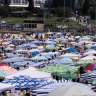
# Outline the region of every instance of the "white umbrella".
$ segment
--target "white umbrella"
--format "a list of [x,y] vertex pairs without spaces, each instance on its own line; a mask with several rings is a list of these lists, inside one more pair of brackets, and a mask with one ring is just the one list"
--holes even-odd
[[84,55],[95,54],[96,54],[96,51],[94,50],[86,52],[85,51]]
[[29,51],[27,50],[19,49],[21,50],[16,50],[16,52],[28,53],[27,52]]
[[14,47],[16,45],[12,44],[7,45],[10,47]]
[[80,59],[81,60],[96,60],[96,56],[87,56]]
[[4,49],[8,51],[13,51],[14,49],[15,48],[8,47]]
[[78,54],[67,53],[65,54],[60,56],[60,58],[65,58],[63,57],[69,58],[76,57],[80,57],[80,55]]
[[15,86],[8,84],[0,83],[0,92],[3,91],[13,89]]
[[16,62],[25,61],[26,58],[22,57],[11,57],[13,58],[9,58],[1,60],[1,62],[7,63]]
[[32,49],[27,51],[28,52],[36,52],[34,51],[40,52],[42,50],[36,49]]
[[64,86],[56,89],[52,91],[52,92],[47,95],[50,96],[96,96],[96,93],[94,92],[89,88],[88,87],[81,84],[73,83],[73,84],[69,86],[65,86],[64,88]]
[[12,78],[18,76],[22,76],[20,75],[24,76],[28,76],[32,78],[51,78],[51,74],[49,73],[43,72],[36,69],[32,67],[29,67],[29,68],[15,73],[10,75],[4,78]]

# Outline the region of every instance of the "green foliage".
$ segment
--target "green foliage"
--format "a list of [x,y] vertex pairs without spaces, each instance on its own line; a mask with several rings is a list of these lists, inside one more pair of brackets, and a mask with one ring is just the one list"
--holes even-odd
[[82,10],[83,15],[86,15],[88,12],[89,6],[90,8],[89,1],[90,0],[85,0],[83,5]]
[[0,80],[5,78],[1,76],[0,75]]
[[11,10],[10,7],[6,6],[0,6],[0,16],[6,17],[7,15],[8,17]]
[[96,20],[92,20],[91,23],[95,25],[96,25]]
[[0,20],[3,20],[10,23],[22,23],[22,18],[16,17],[3,17],[5,18],[1,18]]
[[56,8],[52,8],[50,9],[50,13],[56,16],[61,17],[65,17],[63,16],[68,17],[69,17],[71,12],[72,12],[72,9],[71,9],[67,7],[64,9],[64,7],[58,7]]
[[96,8],[95,10],[94,7],[91,7],[88,11],[88,12],[93,20],[94,18],[95,20],[95,12]]
[[32,11],[33,9],[34,3],[33,5],[33,0],[28,0],[29,4],[28,8],[27,9],[28,11]]

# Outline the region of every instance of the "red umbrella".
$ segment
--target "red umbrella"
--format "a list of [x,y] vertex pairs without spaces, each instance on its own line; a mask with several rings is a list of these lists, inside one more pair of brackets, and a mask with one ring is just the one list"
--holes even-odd
[[90,64],[86,66],[86,70],[90,70],[91,71],[96,70],[96,63],[91,63],[93,64]]
[[0,63],[0,66],[8,66],[8,65],[4,63]]

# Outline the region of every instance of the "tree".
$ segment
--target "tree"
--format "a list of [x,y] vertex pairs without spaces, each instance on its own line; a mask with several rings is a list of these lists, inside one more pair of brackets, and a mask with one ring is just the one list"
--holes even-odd
[[4,4],[7,5],[9,5],[9,0],[5,0]]
[[81,10],[83,15],[86,15],[88,12],[88,8],[89,10],[90,6],[89,0],[85,0]]
[[67,7],[66,6],[64,10],[64,7],[59,7],[57,8],[52,8],[50,9],[50,13],[51,13],[56,16],[60,17],[64,17],[64,13],[65,13],[65,17],[69,17],[72,11],[73,10]]
[[28,11],[32,11],[33,9],[34,4],[34,0],[28,0],[29,4],[28,8],[27,9]]
[[0,16],[4,17],[9,16],[11,11],[10,7],[6,6],[0,6]]
[[95,11],[94,7],[91,7],[88,11],[88,12],[91,17],[91,19],[95,19]]

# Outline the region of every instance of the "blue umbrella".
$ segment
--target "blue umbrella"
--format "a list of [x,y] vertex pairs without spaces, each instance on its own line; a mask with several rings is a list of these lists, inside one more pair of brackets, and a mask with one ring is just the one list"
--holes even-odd
[[63,58],[59,60],[54,63],[63,64],[71,64],[69,65],[74,64],[72,60],[73,59],[67,58]]
[[95,49],[96,51],[96,46],[92,46],[91,49]]
[[76,49],[72,47],[68,48],[66,48],[66,51],[72,52],[76,52]]
[[50,36],[47,38],[54,39],[57,37],[55,36]]
[[0,48],[0,52],[4,52],[1,50]]
[[36,51],[31,53],[32,56],[35,56],[40,53]]
[[78,40],[80,41],[89,41],[91,39],[87,37],[83,37]]
[[[40,86],[45,86],[46,84],[45,82],[48,82],[45,80],[44,79],[36,79],[36,78],[31,78],[27,76],[19,76],[19,77],[14,77],[13,79],[5,79],[5,81],[3,81],[3,83],[10,83],[10,84],[14,84],[15,85],[15,88],[16,90],[20,90],[20,89],[30,89],[31,88],[31,89],[36,89],[37,87],[40,87]],[[48,83],[47,84],[48,84]]]

